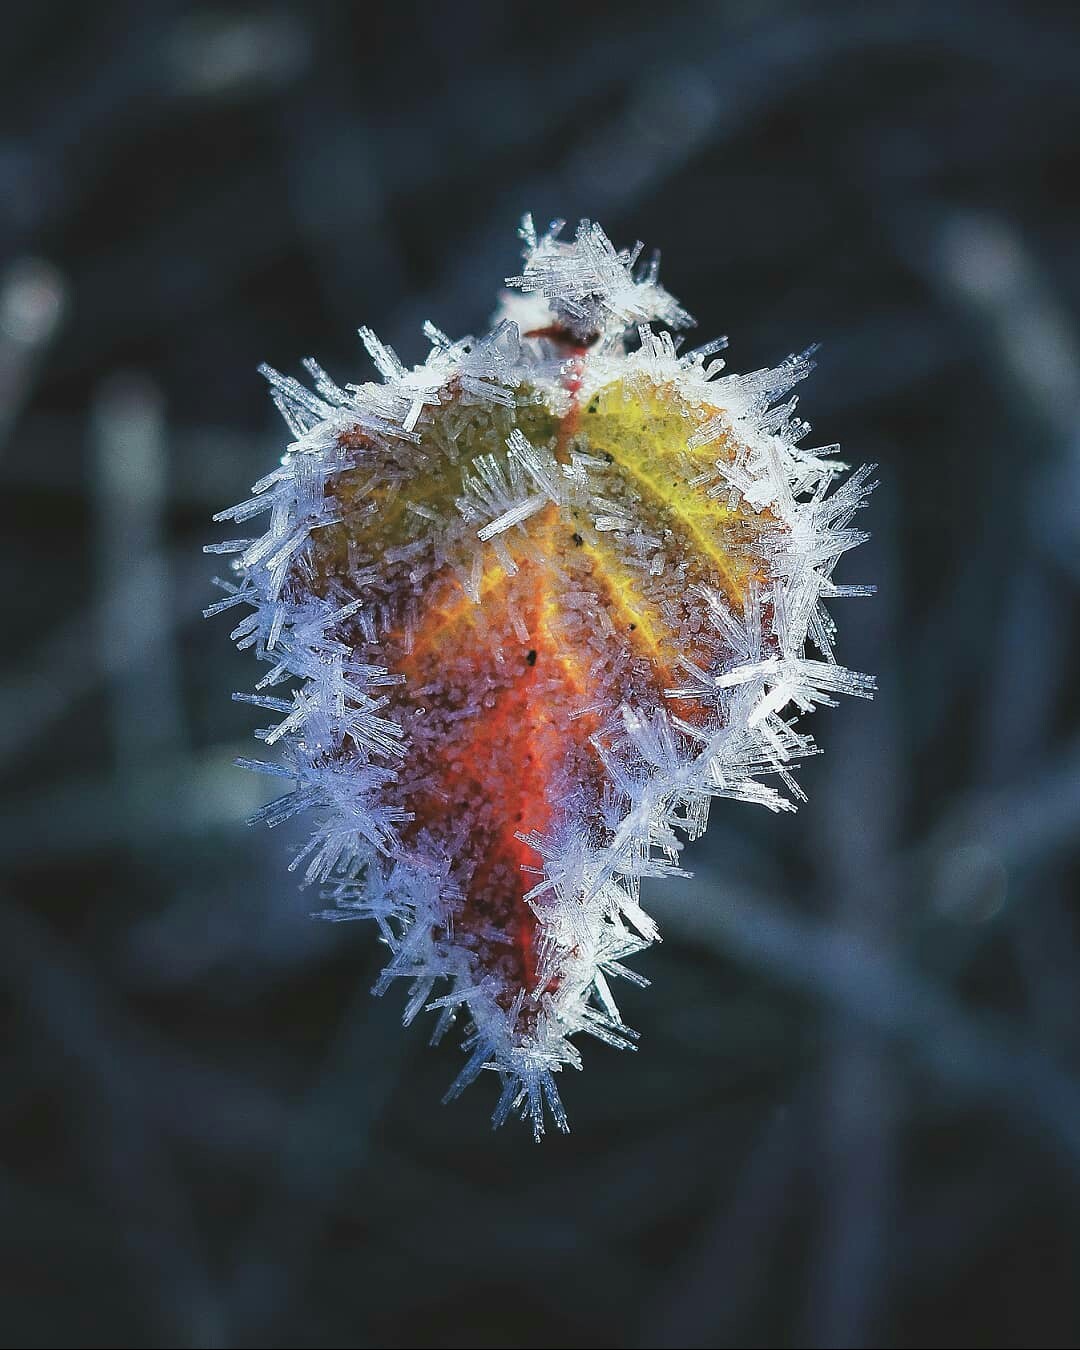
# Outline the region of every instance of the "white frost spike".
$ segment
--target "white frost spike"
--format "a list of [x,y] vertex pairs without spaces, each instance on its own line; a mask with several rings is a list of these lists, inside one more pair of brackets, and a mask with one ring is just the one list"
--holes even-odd
[[546,235],[538,239],[529,216],[521,233],[526,245],[524,270],[520,275],[507,278],[505,283],[544,298],[553,320],[559,320],[577,337],[590,342],[597,334],[619,334],[638,323],[659,322],[678,329],[694,323],[691,317],[657,281],[655,263],[635,274],[635,266],[642,247],[617,251],[599,225],[583,219],[571,243],[559,239],[565,222],[554,222]]
[[209,545],[207,552],[237,555],[207,616],[246,605],[231,637],[269,667],[253,693],[236,697],[271,715],[258,735],[280,762],[242,761],[287,788],[256,817],[271,827],[306,811],[313,830],[291,866],[323,891],[322,919],[372,919],[390,955],[374,992],[406,981],[404,1021],[435,1011],[435,1041],[458,1024],[467,1056],[448,1099],[485,1073],[500,1077],[494,1124],[518,1114],[539,1138],[547,1121],[569,1128],[554,1075],[581,1065],[578,1036],[632,1049],[637,1035],[622,1022],[611,980],[647,981],[623,963],[660,936],[639,894],[642,877],[682,877],[681,846],[702,833],[715,798],[789,811],[805,798],[794,770],[818,749],[798,719],[844,694],[870,698],[875,681],[838,664],[830,601],[874,589],[832,581],[837,561],[867,536],[853,524],[872,487],[867,467],[847,477],[833,446],[808,451],[793,389],[812,369],[812,349],[746,376],[725,372],[719,340],[682,355],[670,332],[693,322],[635,248],[617,250],[599,226],[584,220],[566,241],[559,221],[541,236],[526,217],[524,263],[489,334],[455,340],[427,323],[428,357],[410,370],[366,327],[359,332],[380,379],[340,386],[313,359],[303,362],[315,389],[263,367],[291,438],[281,462],[217,520],[262,533]]

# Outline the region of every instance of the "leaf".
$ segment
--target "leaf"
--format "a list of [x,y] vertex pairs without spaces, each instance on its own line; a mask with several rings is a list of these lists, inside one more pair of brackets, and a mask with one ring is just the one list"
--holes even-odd
[[[380,631],[369,641],[353,618],[340,633],[361,661],[404,675],[385,712],[405,731],[406,757],[385,794],[413,818],[399,837],[400,847],[447,857],[460,898],[450,917],[454,943],[467,945],[478,976],[494,977],[498,1004],[509,1010],[518,1002],[518,1031],[527,1030],[544,993],[556,990],[564,974],[550,958],[538,983],[543,927],[527,898],[544,861],[525,838],[580,831],[600,850],[615,837],[604,802],[611,785],[598,742],[609,738],[624,706],[667,707],[684,719],[700,718],[700,709],[681,701],[665,703],[664,690],[678,678],[680,656],[708,665],[717,658],[717,634],[703,625],[693,587],[712,587],[740,611],[751,579],[766,579],[750,547],[766,522],[743,507],[729,507],[693,481],[716,462],[717,449],[689,451],[687,438],[717,415],[717,407],[689,404],[674,386],[617,380],[595,390],[584,407],[579,392],[561,418],[547,411],[527,384],[517,388],[513,407],[471,405],[452,392],[418,424],[417,446],[380,445],[346,432],[339,441],[358,461],[327,488],[340,507],[340,522],[315,535],[304,585],[321,594],[350,589],[353,572],[374,570],[362,593],[380,615]],[[550,498],[520,523],[482,543],[468,497],[468,482],[505,483],[507,499],[547,488]],[[511,445],[517,431],[537,463],[531,479]]]
[[[638,978],[622,961],[659,936],[638,900],[642,876],[677,875],[682,840],[704,830],[711,798],[724,797],[786,810],[802,796],[791,769],[816,748],[791,717],[844,692],[869,697],[874,682],[834,663],[834,624],[824,609],[836,560],[863,537],[849,525],[871,487],[863,470],[829,494],[843,465],[797,446],[806,428],[779,399],[811,369],[806,353],[770,370],[718,379],[717,343],[684,358],[649,321],[689,322],[650,267],[635,273],[637,251],[616,251],[599,228],[584,221],[570,244],[525,223],[526,270],[511,282],[536,293],[482,339],[453,343],[432,327],[429,359],[409,372],[368,330],[360,330],[385,383],[340,388],[310,361],[318,398],[288,377],[266,372],[295,439],[284,459],[227,518],[245,521],[268,508],[270,524],[260,538],[235,542],[240,596],[256,610],[233,634],[272,666],[258,690],[298,679],[291,701],[260,694],[253,700],[283,716],[262,738],[282,746],[293,791],[263,812],[269,824],[310,808],[316,828],[296,864],[327,889],[328,918],[374,918],[392,954],[376,992],[400,977],[411,982],[406,1021],[427,1006],[439,1013],[436,1038],[461,1014],[468,1058],[450,1096],[488,1067],[504,1082],[494,1122],[519,1110],[541,1134],[545,1112],[567,1127],[552,1075],[581,1061],[572,1037],[584,1032],[618,1047],[634,1044],[613,997],[608,977]],[[628,325],[637,324],[638,348],[627,350]],[[806,657],[812,640],[825,659]]]

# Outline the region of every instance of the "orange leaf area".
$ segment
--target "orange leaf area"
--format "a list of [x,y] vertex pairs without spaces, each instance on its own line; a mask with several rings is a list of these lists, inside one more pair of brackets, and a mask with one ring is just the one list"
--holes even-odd
[[[582,398],[558,417],[528,387],[519,388],[512,408],[489,402],[468,404],[454,390],[419,420],[419,443],[378,444],[358,434],[340,439],[355,461],[329,484],[341,520],[316,532],[297,585],[334,598],[362,594],[365,608],[338,633],[363,661],[406,677],[390,689],[384,714],[403,726],[407,751],[386,796],[412,815],[398,837],[411,860],[449,861],[460,898],[444,939],[469,952],[479,977],[494,977],[501,1005],[510,1008],[521,990],[536,998],[541,927],[526,894],[542,877],[542,859],[520,835],[549,835],[569,818],[599,846],[611,839],[612,791],[600,751],[622,706],[668,709],[690,723],[704,716],[698,706],[665,700],[664,689],[679,683],[679,656],[708,667],[716,661],[718,639],[696,589],[707,585],[739,611],[752,580],[765,581],[759,535],[776,522],[708,493],[704,476],[737,450],[731,437],[692,452],[685,447],[694,430],[716,416],[717,408],[692,404],[674,387],[621,380]],[[507,437],[515,430],[588,484],[546,503],[487,543],[461,506],[463,483],[482,457],[505,467]],[[558,984],[546,960],[545,990]]]

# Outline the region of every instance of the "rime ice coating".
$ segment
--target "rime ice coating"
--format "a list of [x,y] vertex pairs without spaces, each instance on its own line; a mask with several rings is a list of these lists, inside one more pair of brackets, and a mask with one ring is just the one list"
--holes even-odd
[[231,636],[271,666],[247,700],[280,716],[259,738],[281,750],[281,761],[243,763],[289,781],[289,790],[259,814],[271,826],[302,810],[314,811],[315,829],[294,865],[325,890],[328,919],[374,918],[391,955],[375,993],[401,978],[410,984],[404,1019],[435,1009],[437,1040],[461,1016],[467,1057],[448,1098],[489,1068],[502,1079],[494,1123],[518,1112],[540,1138],[547,1115],[567,1129],[554,1074],[579,1062],[578,1033],[629,1048],[637,1036],[621,1019],[609,981],[646,982],[622,963],[659,936],[638,900],[641,876],[679,875],[680,840],[703,832],[711,797],[729,797],[783,811],[802,798],[792,767],[816,747],[795,720],[840,692],[869,698],[874,680],[837,665],[827,600],[871,591],[830,581],[837,558],[866,538],[850,522],[872,488],[865,467],[842,481],[834,446],[808,452],[790,388],[810,372],[809,352],[750,375],[723,375],[719,341],[682,356],[666,331],[692,322],[634,251],[616,251],[600,227],[585,220],[567,243],[558,222],[542,237],[524,220],[525,263],[490,334],[453,342],[428,324],[429,357],[410,371],[367,328],[359,331],[383,382],[338,387],[313,360],[305,362],[315,392],[267,367],[275,401],[294,438],[279,466],[253,487],[253,497],[215,518],[241,523],[269,511],[266,532],[211,548],[237,554],[224,598],[206,612],[251,606]]

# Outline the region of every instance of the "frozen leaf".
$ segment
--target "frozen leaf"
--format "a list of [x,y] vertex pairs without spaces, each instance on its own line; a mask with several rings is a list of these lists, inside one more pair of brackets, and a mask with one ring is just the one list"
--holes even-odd
[[830,580],[837,558],[864,538],[850,523],[871,487],[864,470],[835,486],[845,468],[826,452],[805,451],[790,389],[811,370],[808,353],[747,376],[723,375],[715,343],[681,358],[667,331],[691,321],[634,250],[617,251],[597,225],[583,221],[572,243],[525,225],[526,264],[491,335],[453,342],[429,324],[430,356],[411,371],[366,328],[360,331],[383,382],[340,388],[313,362],[306,363],[318,392],[267,371],[293,440],[285,459],[226,520],[270,513],[265,534],[221,546],[240,553],[234,599],[255,609],[233,636],[273,667],[259,689],[293,681],[291,693],[251,699],[281,717],[261,738],[282,747],[292,791],[262,813],[271,825],[301,809],[315,812],[314,832],[296,865],[327,893],[326,918],[374,918],[392,954],[376,991],[408,981],[407,1022],[426,1006],[439,1012],[438,1035],[460,1017],[468,1058],[450,1097],[488,1068],[503,1079],[495,1123],[517,1111],[541,1134],[545,1115],[567,1128],[553,1074],[581,1062],[573,1038],[584,1032],[614,1046],[633,1046],[607,980],[659,933],[639,902],[640,877],[678,874],[682,839],[702,833],[713,796],[789,810],[802,796],[792,770],[815,746],[794,720],[842,692],[868,697],[874,681],[836,665],[826,599],[865,591]]

